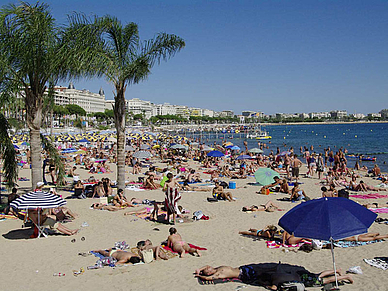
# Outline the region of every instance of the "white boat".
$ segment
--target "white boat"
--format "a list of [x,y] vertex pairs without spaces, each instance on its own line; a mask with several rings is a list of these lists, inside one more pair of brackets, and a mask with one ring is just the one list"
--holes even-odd
[[270,139],[272,138],[268,133],[267,131],[261,129],[261,126],[259,126],[252,132],[247,134],[246,138],[249,139],[260,139],[258,140]]

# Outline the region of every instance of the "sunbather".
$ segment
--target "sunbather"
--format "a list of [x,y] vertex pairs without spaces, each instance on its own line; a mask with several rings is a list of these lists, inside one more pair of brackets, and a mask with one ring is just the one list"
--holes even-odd
[[154,258],[157,260],[163,259],[164,260],[168,260],[168,258],[162,250],[161,252],[161,246],[153,246],[151,241],[148,239],[144,241],[140,241],[136,244],[140,251],[152,249],[154,254]]
[[239,234],[246,235],[261,237],[262,238],[273,239],[277,231],[277,227],[273,225],[269,225],[263,229],[257,230],[259,229],[249,229],[249,231],[240,231]]
[[363,234],[350,237],[343,239],[346,241],[367,242],[377,240],[384,239],[388,238],[388,234],[384,235],[380,235],[379,233],[365,233],[367,234]]
[[29,209],[28,212],[28,216],[35,225],[46,226],[53,230],[56,230],[61,233],[68,235],[74,235],[78,233],[79,229],[72,230],[64,226],[63,224],[59,223],[54,219],[53,218],[48,216],[48,209],[44,209],[43,211],[39,211],[35,209]]
[[125,208],[109,205],[105,205],[101,203],[95,203],[90,206],[94,209],[102,210],[115,211],[116,211],[124,209]]
[[114,248],[111,248],[107,250],[94,250],[93,252],[99,253],[100,254],[106,257],[112,257],[117,260],[116,264],[120,265],[125,264],[129,262],[134,263],[140,262],[140,257],[137,255],[131,252],[126,251]]
[[218,181],[215,182],[215,188],[214,186],[212,193],[213,191],[213,196],[217,198],[218,199],[222,199],[227,200],[230,202],[234,201],[232,196],[231,192],[224,192],[224,190],[223,186],[220,185]]
[[196,254],[200,257],[201,255],[198,251],[197,249],[192,248],[184,241],[183,240],[181,236],[173,226],[169,230],[170,235],[168,237],[167,241],[167,245],[174,251],[178,253],[181,258],[183,258],[185,253],[186,252],[187,252],[193,255]]
[[255,205],[250,206],[252,207],[244,207],[243,206],[242,211],[262,211],[273,212],[278,209],[279,209],[279,206],[275,204],[271,201],[268,201],[266,204],[257,206]]
[[311,241],[310,239],[302,238],[295,237],[295,236],[288,233],[289,232],[284,231],[283,234],[283,236],[282,243],[285,244],[289,245],[296,244],[304,242]]

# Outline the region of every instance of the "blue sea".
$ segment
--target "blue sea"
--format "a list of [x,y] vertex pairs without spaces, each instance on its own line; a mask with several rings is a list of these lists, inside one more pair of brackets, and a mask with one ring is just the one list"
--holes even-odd
[[[269,150],[264,151],[267,153],[272,149],[275,153],[278,146],[281,152],[293,146],[295,153],[300,153],[300,146],[307,146],[309,149],[312,144],[315,152],[320,153],[328,146],[335,152],[341,147],[346,148],[349,153],[358,153],[378,158],[376,162],[380,167],[383,172],[388,172],[388,123],[351,123],[349,124],[324,124],[282,125],[264,126],[261,128],[267,130],[272,137],[271,141],[265,140],[259,141],[265,143],[269,146]],[[243,141],[246,140],[244,134],[228,134],[217,136],[226,139],[243,148]],[[210,135],[204,134],[203,139],[209,144],[216,140],[214,135]],[[257,147],[258,140],[248,139],[248,148]],[[360,165],[366,165],[368,168],[373,167],[375,162],[363,161]],[[348,158],[348,166],[353,167],[355,163],[356,159],[352,158]]]

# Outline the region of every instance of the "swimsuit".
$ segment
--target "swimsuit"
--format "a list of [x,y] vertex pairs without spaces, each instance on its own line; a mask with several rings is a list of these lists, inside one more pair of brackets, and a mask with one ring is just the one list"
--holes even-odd
[[240,273],[238,277],[242,282],[247,283],[253,282],[257,280],[258,278],[257,272],[254,269],[251,265],[244,265],[239,267]]
[[307,287],[316,287],[323,286],[323,278],[320,278],[318,274],[305,273],[300,276],[301,278],[302,283]]

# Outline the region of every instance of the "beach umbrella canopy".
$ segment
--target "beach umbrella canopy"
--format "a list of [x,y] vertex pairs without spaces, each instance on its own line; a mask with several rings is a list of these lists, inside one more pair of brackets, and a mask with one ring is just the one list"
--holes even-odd
[[151,157],[151,153],[147,151],[138,151],[134,153],[133,156],[133,157],[141,159],[143,159]]
[[281,217],[278,224],[289,233],[297,237],[324,240],[331,242],[331,248],[333,264],[336,280],[336,288],[338,286],[333,246],[334,240],[338,240],[368,232],[368,229],[378,215],[352,200],[340,197],[326,197],[307,201],[293,208]]
[[78,140],[78,142],[90,142],[85,138],[81,138],[83,139]]
[[240,150],[240,147],[239,147],[235,145],[229,148],[231,150]]
[[293,234],[297,237],[325,240],[337,240],[360,234],[366,233],[378,215],[357,203],[349,199],[339,197],[327,198],[314,199],[301,204],[293,208],[285,214],[279,221],[279,225],[291,234]]
[[15,149],[19,149],[19,147],[18,146],[14,144],[15,145],[13,145]]
[[174,149],[188,150],[187,149],[187,147],[183,145],[179,144],[175,144],[169,148]]
[[11,202],[10,206],[19,209],[30,209],[43,208],[41,209],[50,208],[54,208],[66,205],[66,201],[59,196],[54,194],[42,191],[36,191],[34,192],[30,192],[21,196],[12,202]]
[[151,147],[147,144],[142,144],[141,146],[140,144],[140,149],[143,150],[151,149],[149,148]]
[[215,151],[210,151],[207,155],[207,156],[212,157],[223,157],[224,155],[222,152],[214,150]]
[[275,181],[274,180],[273,178],[276,176],[279,176],[279,173],[278,173],[273,170],[269,168],[258,168],[254,174],[257,183],[258,183],[264,186],[271,184]]
[[241,155],[237,157],[236,160],[251,159],[252,157],[248,155]]
[[62,153],[70,153],[77,152],[77,149],[73,148],[68,148],[70,149],[64,149],[63,148]]
[[263,153],[263,150],[262,150],[258,148],[253,148],[247,151],[250,151],[248,152],[255,153]]
[[208,146],[206,144],[201,151],[209,151],[209,152],[213,150],[214,149]]
[[125,146],[125,150],[128,151],[135,151],[135,148],[132,146]]

